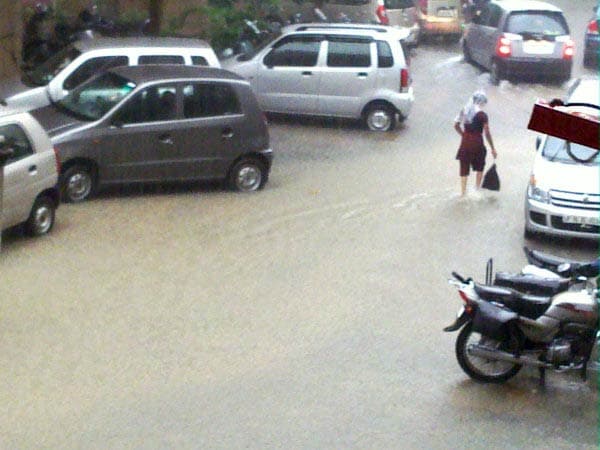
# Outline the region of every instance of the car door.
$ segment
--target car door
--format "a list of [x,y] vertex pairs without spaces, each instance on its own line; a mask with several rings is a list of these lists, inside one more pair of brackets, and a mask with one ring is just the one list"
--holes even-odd
[[44,180],[44,172],[37,164],[39,160],[32,144],[25,131],[19,123],[5,123],[0,126],[0,136],[3,136],[6,146],[12,149],[14,153],[7,163],[4,169],[4,176],[2,220],[3,229],[25,221],[28,217],[36,197],[41,190],[40,185]]
[[257,74],[257,96],[262,108],[267,111],[286,113],[298,113],[315,114],[318,110],[318,100],[319,86],[321,74],[317,63],[323,39],[322,35],[303,35],[288,36],[275,43],[273,47],[268,51],[259,64]]
[[182,84],[182,91],[183,98],[183,126],[177,128],[176,139],[179,144],[177,150],[177,159],[170,164],[171,176],[176,179],[208,179],[222,177],[224,173],[223,168],[228,167],[244,145],[242,141],[243,127],[245,121],[241,104],[236,92],[232,85],[226,82],[208,81],[199,81]]
[[328,36],[325,42],[326,56],[321,76],[321,81],[319,91],[319,114],[356,117],[356,112],[361,108],[365,92],[375,88],[377,82],[375,65],[376,57],[376,47],[373,39],[353,36]]
[[173,159],[177,143],[174,138],[178,125],[177,83],[163,83],[149,86],[137,92],[100,125],[98,130],[90,133],[89,140],[101,149],[99,157],[100,179],[105,183],[118,182],[147,181],[163,180],[169,177],[169,161]]
[[483,66],[489,68],[493,57],[495,54],[496,42],[500,34],[498,28],[502,14],[502,10],[498,5],[491,3],[482,7],[473,19],[473,23],[469,27],[468,38],[468,48],[474,61]]

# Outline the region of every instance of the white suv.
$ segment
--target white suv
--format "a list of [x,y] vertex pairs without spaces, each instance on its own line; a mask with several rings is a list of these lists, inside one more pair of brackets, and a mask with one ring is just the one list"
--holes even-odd
[[174,64],[221,67],[213,49],[204,41],[198,39],[137,37],[135,38],[97,38],[80,40],[62,50],[33,70],[23,73],[20,80],[5,80],[0,83],[0,105],[14,109],[29,110],[44,106],[62,99],[75,87],[98,73],[118,66],[160,64]]
[[[525,237],[530,238],[539,233],[565,237],[577,237],[598,239],[600,227],[600,179],[598,166],[600,159],[597,149],[573,143],[554,137],[545,135],[538,139],[537,150],[526,195],[525,206]],[[598,78],[579,80],[568,99],[568,103],[585,103],[597,105],[600,97]],[[600,111],[592,107],[572,106],[572,110],[591,115],[598,116]]]
[[238,56],[222,62],[223,67],[249,80],[263,110],[267,112],[344,117],[364,120],[368,128],[375,131],[387,131],[393,129],[397,119],[402,120],[409,115],[414,99],[410,76],[401,41],[408,36],[408,31],[377,25],[339,24],[326,24],[316,23],[291,25],[282,29],[282,35],[252,54]]
[[0,116],[0,146],[3,151],[8,151],[10,155],[4,168],[3,200],[2,205],[2,230],[21,224],[25,224],[25,230],[29,235],[37,236],[45,234],[52,229],[55,219],[55,211],[59,204],[59,193],[57,187],[58,171],[58,164],[57,156],[48,136],[39,123],[28,113]]

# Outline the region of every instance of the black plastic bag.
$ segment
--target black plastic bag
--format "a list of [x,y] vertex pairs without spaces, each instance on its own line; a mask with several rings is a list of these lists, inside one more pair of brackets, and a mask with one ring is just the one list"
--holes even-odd
[[497,171],[495,162],[487,171],[484,176],[481,187],[489,190],[496,191],[500,191],[500,180]]

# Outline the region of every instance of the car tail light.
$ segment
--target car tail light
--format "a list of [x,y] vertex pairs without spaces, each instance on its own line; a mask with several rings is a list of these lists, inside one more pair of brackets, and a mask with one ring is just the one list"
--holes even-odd
[[500,57],[505,58],[511,56],[512,52],[511,43],[510,39],[504,36],[500,36],[496,44],[496,55]]
[[376,10],[376,16],[379,23],[385,25],[389,25],[389,19],[387,13],[387,11],[384,4],[384,0],[378,0],[378,4]]
[[568,60],[573,58],[574,52],[574,42],[570,39],[564,43],[563,48],[563,56],[562,54],[563,59],[567,59]]
[[400,79],[400,92],[407,92],[410,82],[410,78],[408,69],[404,68],[402,70],[401,68]]
[[54,150],[55,158],[56,169],[58,174],[60,174],[61,170],[61,166],[58,149],[55,147],[52,149]]
[[598,34],[598,22],[595,18],[588,23],[587,29],[587,33],[592,34]]

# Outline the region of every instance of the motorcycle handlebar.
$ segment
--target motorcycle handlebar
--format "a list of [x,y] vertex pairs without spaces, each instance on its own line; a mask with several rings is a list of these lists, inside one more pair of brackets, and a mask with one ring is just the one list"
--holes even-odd
[[457,273],[458,272],[453,271],[452,273],[451,271],[452,276],[459,281],[466,284],[467,282],[462,276]]

